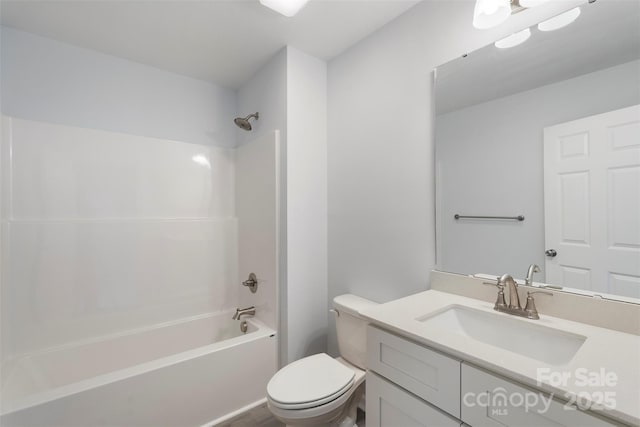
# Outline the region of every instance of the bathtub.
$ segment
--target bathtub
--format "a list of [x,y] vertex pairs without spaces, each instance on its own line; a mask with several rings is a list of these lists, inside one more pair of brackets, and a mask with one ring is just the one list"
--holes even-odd
[[2,367],[2,384],[0,426],[136,426],[193,426],[214,425],[265,401],[266,384],[277,369],[277,347],[275,331],[254,319],[249,319],[247,333],[240,332],[240,323],[231,319],[232,313],[200,316],[56,348],[11,360]]

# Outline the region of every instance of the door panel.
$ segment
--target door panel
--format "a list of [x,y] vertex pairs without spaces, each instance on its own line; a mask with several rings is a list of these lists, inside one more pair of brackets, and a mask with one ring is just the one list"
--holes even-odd
[[544,153],[545,235],[546,249],[555,249],[558,256],[546,258],[546,282],[577,288],[640,298],[640,106],[630,107],[553,126],[544,130]]

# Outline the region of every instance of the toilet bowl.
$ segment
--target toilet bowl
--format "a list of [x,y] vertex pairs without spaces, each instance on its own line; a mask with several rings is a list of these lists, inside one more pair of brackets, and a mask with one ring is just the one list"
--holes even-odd
[[268,407],[275,417],[289,426],[319,426],[352,427],[356,426],[356,415],[358,406],[363,399],[366,364],[366,321],[358,315],[358,311],[376,303],[354,295],[347,294],[336,297],[333,301],[339,350],[342,357],[334,358],[324,353],[317,354],[300,359],[282,368],[272,377],[267,387],[267,395]]

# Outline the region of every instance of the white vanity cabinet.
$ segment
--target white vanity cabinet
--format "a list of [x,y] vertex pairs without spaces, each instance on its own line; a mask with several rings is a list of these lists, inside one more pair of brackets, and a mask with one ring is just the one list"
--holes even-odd
[[605,427],[618,425],[598,417],[570,407],[566,407],[565,403],[554,399],[545,393],[528,388],[467,364],[462,363],[461,408],[462,417],[469,425],[498,427],[509,426],[530,426]]
[[367,356],[368,368],[373,371],[412,393],[455,417],[460,419],[460,360],[458,360],[377,328],[369,326],[367,337]]
[[449,415],[430,404],[374,373],[369,370],[366,380],[366,390],[367,426],[412,427],[459,427],[463,424],[457,419]]
[[460,421],[460,377],[461,361],[370,325],[367,332],[367,360],[369,369],[366,379],[367,427],[417,427],[422,426],[459,427],[464,424]]
[[[370,325],[367,336],[368,367],[366,387],[367,427],[408,427],[431,426],[453,427],[466,426],[478,427],[531,426],[604,427],[621,425],[582,411],[565,409],[563,402],[551,399],[549,395],[523,386],[514,381],[508,380],[478,368],[458,359]],[[527,411],[520,402],[520,396],[530,402],[536,401],[537,406],[533,406]],[[510,403],[509,396],[515,396]]]

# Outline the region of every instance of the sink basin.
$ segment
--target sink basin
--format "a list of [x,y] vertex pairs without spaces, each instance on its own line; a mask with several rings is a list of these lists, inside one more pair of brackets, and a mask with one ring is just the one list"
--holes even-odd
[[568,363],[575,355],[587,337],[534,324],[533,321],[527,321],[505,315],[487,312],[457,305],[453,305],[437,313],[416,319],[432,327],[500,348],[512,352],[552,365],[562,365]]

